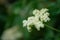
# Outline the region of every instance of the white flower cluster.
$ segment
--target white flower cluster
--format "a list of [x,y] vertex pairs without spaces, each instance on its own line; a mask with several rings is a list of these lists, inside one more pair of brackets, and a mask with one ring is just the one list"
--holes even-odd
[[35,16],[28,17],[28,19],[27,20],[23,20],[23,27],[27,27],[27,28],[30,33],[31,29],[31,25],[34,25],[37,30],[39,31],[41,26],[41,28],[44,28],[44,26],[43,22],[46,22],[50,20],[49,16],[48,18],[49,14],[48,11],[47,13],[48,9],[44,8],[40,10],[37,9],[33,10],[33,15]]

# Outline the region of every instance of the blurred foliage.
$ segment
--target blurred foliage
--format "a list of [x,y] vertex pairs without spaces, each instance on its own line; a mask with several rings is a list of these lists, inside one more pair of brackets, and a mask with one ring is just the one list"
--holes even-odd
[[[50,9],[49,10],[51,21],[47,22],[48,25],[53,27],[57,29],[60,29],[60,0],[15,0],[17,1],[14,0],[15,2],[11,4],[10,4],[11,5],[7,7],[9,8],[6,7],[5,9],[5,6],[0,5],[0,34],[2,34],[3,30],[10,28],[15,25],[19,25],[20,29],[24,34],[24,39],[27,40],[60,40],[60,32],[58,32],[54,30],[50,29],[46,27],[45,28],[40,30],[41,31],[38,31],[34,28],[32,32],[30,34],[27,30],[27,29],[22,27],[22,20],[26,19],[27,17],[32,15],[32,10],[37,9],[46,8]],[[11,1],[9,1],[10,3],[11,3]]]

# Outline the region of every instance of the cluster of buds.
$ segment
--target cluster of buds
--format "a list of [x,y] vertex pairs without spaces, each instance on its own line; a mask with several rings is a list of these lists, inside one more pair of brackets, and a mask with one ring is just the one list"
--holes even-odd
[[48,9],[44,8],[40,10],[37,9],[33,10],[33,16],[29,17],[28,18],[27,20],[23,20],[23,27],[27,27],[28,31],[31,32],[32,27],[31,29],[32,26],[30,25],[34,25],[34,26],[39,32],[40,28],[44,28],[44,23],[42,22],[46,22],[50,20],[49,15],[48,11],[47,13]]

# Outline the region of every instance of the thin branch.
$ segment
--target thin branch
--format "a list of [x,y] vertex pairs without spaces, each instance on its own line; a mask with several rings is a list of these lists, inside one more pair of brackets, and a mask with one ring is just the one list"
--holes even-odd
[[58,32],[60,32],[60,30],[54,28],[46,24],[44,25],[49,28]]

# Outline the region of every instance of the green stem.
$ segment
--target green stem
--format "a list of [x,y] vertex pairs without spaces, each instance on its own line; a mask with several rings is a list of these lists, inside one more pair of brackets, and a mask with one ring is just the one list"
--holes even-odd
[[60,30],[54,28],[46,24],[44,25],[49,28],[58,32],[60,32]]

